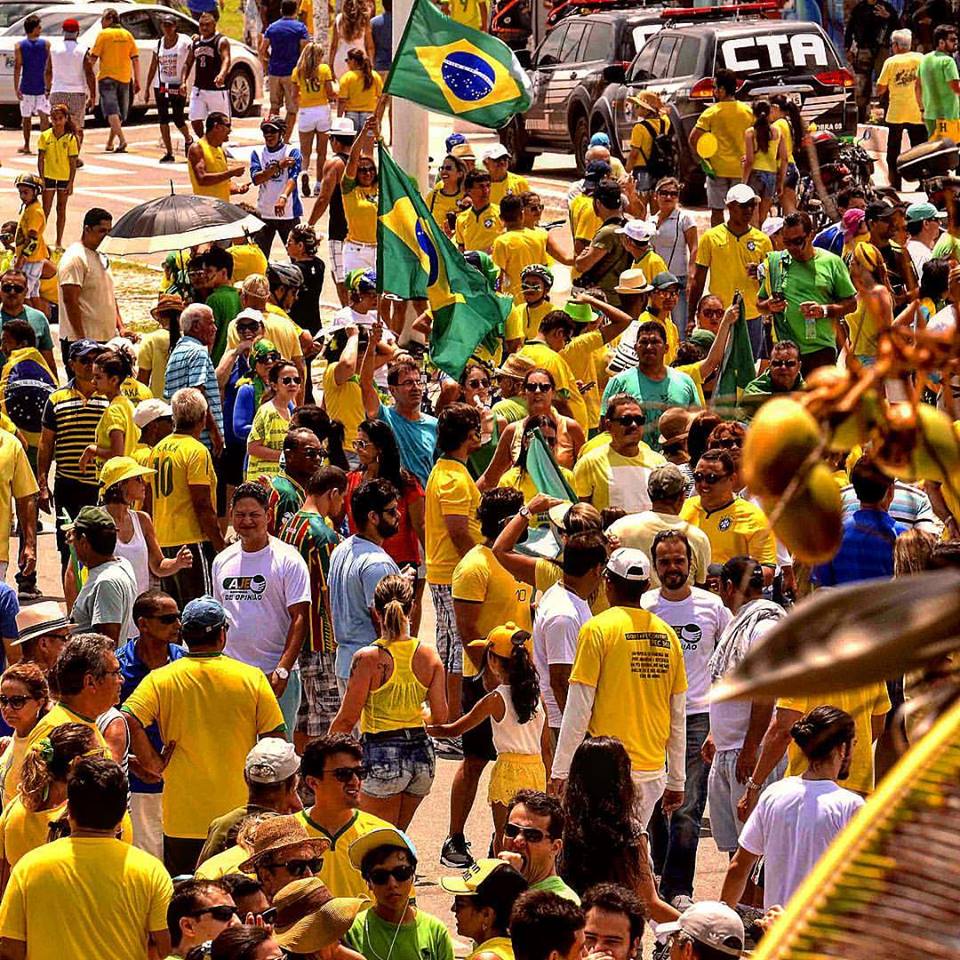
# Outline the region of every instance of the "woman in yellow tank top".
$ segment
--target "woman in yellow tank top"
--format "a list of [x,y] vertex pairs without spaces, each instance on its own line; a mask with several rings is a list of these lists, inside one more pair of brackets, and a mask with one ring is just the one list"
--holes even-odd
[[770,119],[770,102],[758,99],[753,105],[754,125],[746,130],[742,178],[756,193],[760,199],[756,214],[755,226],[762,224],[768,215],[772,203],[782,190],[787,164],[786,143],[779,130],[772,125]]
[[354,654],[348,685],[339,711],[331,725],[330,733],[350,733],[359,719],[366,771],[359,807],[406,830],[420,802],[430,791],[435,773],[435,758],[432,744],[426,733],[423,705],[427,701],[431,722],[446,722],[447,710],[444,669],[435,648],[423,645],[408,633],[414,598],[413,583],[404,576],[392,574],[381,579],[374,592],[374,607],[382,627],[383,637]]

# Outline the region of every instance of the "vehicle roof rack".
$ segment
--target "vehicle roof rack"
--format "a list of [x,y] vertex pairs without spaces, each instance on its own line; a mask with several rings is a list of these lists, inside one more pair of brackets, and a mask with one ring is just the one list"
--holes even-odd
[[665,20],[682,20],[686,21],[702,19],[716,20],[721,19],[732,19],[736,20],[774,15],[780,13],[781,7],[779,0],[754,0],[754,2],[735,3],[716,6],[670,7],[664,9],[661,13],[661,18]]

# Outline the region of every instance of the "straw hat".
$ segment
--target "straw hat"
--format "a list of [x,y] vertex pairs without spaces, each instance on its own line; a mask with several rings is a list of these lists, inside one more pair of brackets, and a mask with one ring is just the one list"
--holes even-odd
[[184,308],[183,298],[177,294],[160,294],[157,305],[151,309],[150,313],[156,319],[160,313],[170,313],[174,312],[178,314],[182,312]]
[[312,954],[340,940],[350,928],[359,911],[371,901],[364,898],[334,898],[321,880],[314,876],[292,881],[275,895],[272,906],[277,910],[274,925],[274,940],[285,950],[299,955]]
[[71,625],[64,610],[59,603],[50,600],[22,606],[16,617],[18,638],[11,643],[15,645],[23,644],[33,639],[50,634],[57,630],[69,629]]
[[615,292],[622,294],[639,294],[649,292],[651,288],[642,269],[638,268],[624,270],[620,275],[618,284],[615,288]]
[[302,847],[308,847],[313,855],[320,856],[330,847],[328,841],[321,838],[311,838],[302,822],[290,814],[271,819],[260,824],[252,840],[252,852],[250,857],[239,865],[240,872],[253,872],[258,864],[271,854],[281,850]]
[[652,115],[660,114],[664,109],[664,104],[661,98],[655,93],[651,91],[644,91],[629,98],[638,108]]
[[527,357],[523,357],[515,353],[509,355],[500,367],[494,373],[499,376],[505,376],[521,380],[531,371],[536,368],[536,364]]

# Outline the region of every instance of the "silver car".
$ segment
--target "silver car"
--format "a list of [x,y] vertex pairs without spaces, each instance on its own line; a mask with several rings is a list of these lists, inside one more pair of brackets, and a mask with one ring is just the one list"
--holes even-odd
[[[62,20],[72,16],[80,25],[79,42],[90,50],[101,29],[100,19],[104,10],[111,7],[117,10],[121,25],[133,35],[139,48],[140,92],[131,99],[132,110],[143,107],[146,79],[162,35],[161,16],[170,15],[176,18],[179,32],[188,36],[197,35],[198,25],[192,18],[166,6],[134,3],[91,2],[46,5],[38,6],[33,11],[40,17],[42,26],[41,36],[49,39],[62,36]],[[262,67],[254,51],[239,41],[231,39],[231,66],[227,81],[232,113],[236,116],[256,115],[263,95]],[[13,85],[14,53],[16,42],[24,37],[23,24],[24,16],[0,31],[0,119],[6,126],[19,126],[20,118],[18,102]]]

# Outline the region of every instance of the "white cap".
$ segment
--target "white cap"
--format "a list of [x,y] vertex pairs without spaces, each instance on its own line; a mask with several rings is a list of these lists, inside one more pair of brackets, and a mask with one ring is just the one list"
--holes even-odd
[[741,183],[733,186],[728,190],[725,200],[725,204],[737,203],[742,204],[757,200],[758,196],[752,188],[746,184]]
[[646,242],[651,240],[656,234],[656,226],[649,222],[637,219],[627,221],[624,226],[616,229],[617,233],[625,235],[635,242]]
[[783,217],[775,216],[765,218],[760,229],[767,237],[772,237],[783,228],[785,221]]
[[716,901],[701,901],[694,904],[682,913],[676,921],[656,925],[656,936],[659,941],[674,933],[682,932],[699,943],[729,956],[739,957],[743,954],[745,936],[743,923],[739,915],[727,905]]
[[486,149],[483,154],[483,159],[488,159],[495,160],[510,158],[510,151],[501,143],[499,143]]
[[345,117],[338,117],[333,119],[327,132],[331,136],[343,135],[348,136],[355,136],[357,132],[354,122],[351,118]]
[[292,743],[272,736],[258,742],[249,752],[245,760],[244,775],[248,782],[260,784],[281,784],[300,769],[300,760]]
[[613,551],[606,564],[606,570],[626,580],[638,582],[650,580],[650,562],[647,556],[641,549],[622,547]]
[[134,422],[141,430],[157,419],[167,417],[172,417],[173,413],[171,405],[158,398],[151,398],[140,402],[135,409],[133,417]]

